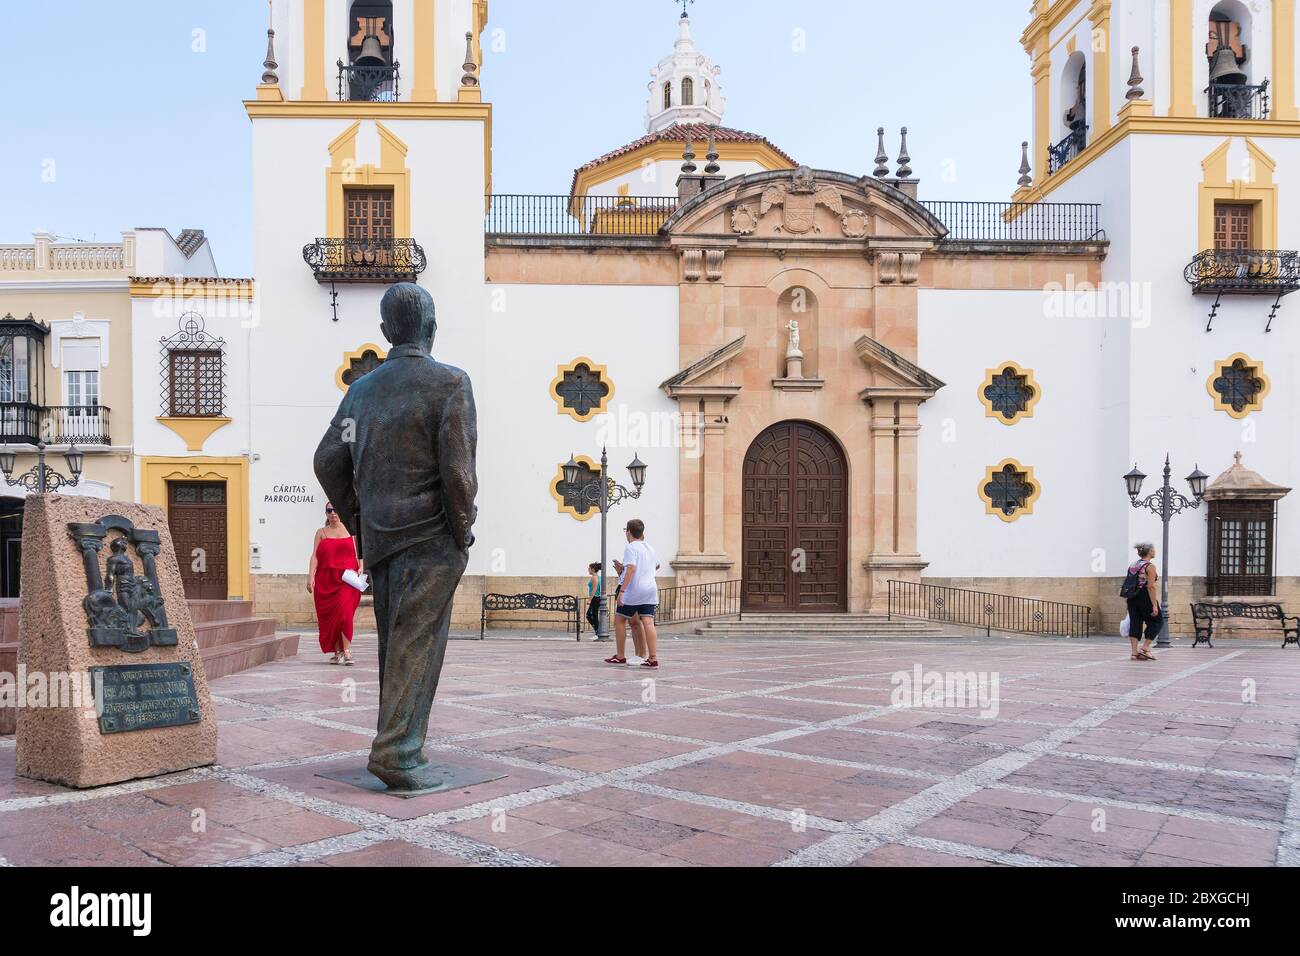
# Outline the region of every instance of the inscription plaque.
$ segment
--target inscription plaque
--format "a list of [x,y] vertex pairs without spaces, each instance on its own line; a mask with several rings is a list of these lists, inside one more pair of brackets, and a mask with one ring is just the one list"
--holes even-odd
[[101,734],[111,734],[200,723],[201,716],[191,666],[187,663],[165,663],[160,664],[126,665],[91,668],[92,684],[95,693]]

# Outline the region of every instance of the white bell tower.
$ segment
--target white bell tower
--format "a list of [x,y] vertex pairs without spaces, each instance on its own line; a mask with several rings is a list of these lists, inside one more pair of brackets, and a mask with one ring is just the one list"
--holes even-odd
[[696,49],[691,33],[689,18],[684,12],[678,22],[678,34],[673,53],[661,60],[651,72],[646,119],[646,132],[658,132],[676,124],[720,125],[726,103],[718,79],[722,69]]

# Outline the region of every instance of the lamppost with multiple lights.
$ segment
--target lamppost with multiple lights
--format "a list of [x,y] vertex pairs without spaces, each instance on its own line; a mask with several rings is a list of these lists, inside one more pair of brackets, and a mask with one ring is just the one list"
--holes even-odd
[[1145,498],[1139,498],[1143,481],[1147,476],[1139,470],[1135,462],[1133,470],[1124,477],[1129,497],[1134,508],[1150,510],[1162,519],[1161,580],[1161,627],[1157,640],[1157,647],[1169,647],[1169,608],[1168,593],[1169,571],[1169,530],[1171,518],[1185,510],[1197,510],[1204,498],[1209,476],[1201,472],[1198,466],[1186,479],[1193,494],[1193,499],[1189,499],[1173,489],[1170,482],[1171,474],[1170,458],[1167,454],[1163,472],[1163,483],[1161,488]]
[[608,479],[608,461],[607,450],[602,448],[600,476],[594,481],[580,487],[583,466],[572,457],[563,467],[564,482],[570,486],[572,495],[599,506],[601,521],[601,540],[600,607],[597,630],[597,641],[609,641],[609,582],[607,572],[607,516],[610,508],[625,500],[640,498],[643,489],[647,467],[636,455],[627,467],[635,490],[630,490]]
[[70,446],[64,457],[72,477],[68,478],[61,474],[45,462],[46,443],[42,441],[37,444],[37,465],[15,478],[11,477],[17,456],[6,444],[0,452],[0,468],[8,485],[24,487],[29,494],[44,494],[58,491],[64,487],[72,487],[78,485],[82,472],[84,454],[77,450],[75,446]]

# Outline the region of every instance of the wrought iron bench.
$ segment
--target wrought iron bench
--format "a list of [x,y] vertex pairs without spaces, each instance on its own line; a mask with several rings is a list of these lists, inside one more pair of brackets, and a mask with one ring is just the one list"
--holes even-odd
[[[579,599],[572,595],[551,596],[531,593],[509,595],[488,592],[482,599],[480,630],[480,640],[484,639],[489,612],[535,611],[541,613],[562,614],[571,619],[576,641],[581,641],[581,615]],[[522,623],[550,623],[554,618],[519,617],[511,620]]]
[[1300,647],[1300,617],[1287,616],[1282,605],[1275,603],[1259,603],[1229,602],[1225,603],[1192,603],[1191,607],[1195,633],[1194,648],[1202,642],[1212,647],[1211,640],[1215,621],[1233,618],[1265,621],[1275,623],[1283,632],[1283,648],[1293,643]]

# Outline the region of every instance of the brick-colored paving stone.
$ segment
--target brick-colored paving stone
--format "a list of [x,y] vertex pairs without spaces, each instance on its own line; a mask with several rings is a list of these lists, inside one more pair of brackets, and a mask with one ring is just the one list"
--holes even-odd
[[[930,640],[668,640],[659,672],[603,665],[606,647],[587,642],[520,640],[452,643],[431,725],[428,749],[435,759],[506,775],[497,781],[405,801],[347,786],[320,774],[363,766],[376,720],[378,689],[373,637],[359,637],[356,668],[334,668],[313,652],[211,683],[221,727],[218,766],[84,793],[15,777],[14,738],[0,738],[0,861],[11,865],[596,866],[1259,866],[1300,864],[1300,656],[1255,643],[1166,650],[1156,663],[1131,663],[1125,645],[1108,641]],[[999,682],[993,710],[944,699],[895,706],[896,674],[909,679],[918,664],[924,673],[984,675]],[[1241,688],[1252,681],[1256,698],[1244,703]]]

